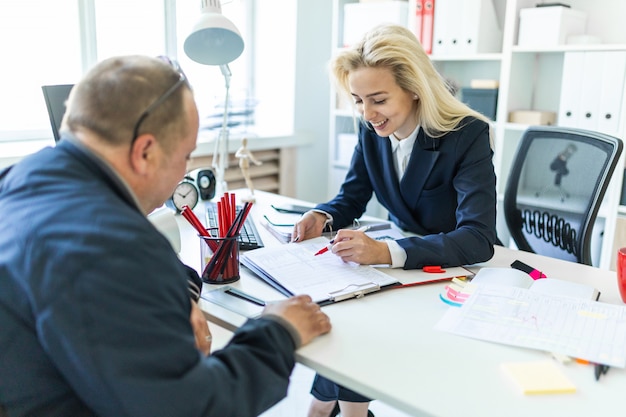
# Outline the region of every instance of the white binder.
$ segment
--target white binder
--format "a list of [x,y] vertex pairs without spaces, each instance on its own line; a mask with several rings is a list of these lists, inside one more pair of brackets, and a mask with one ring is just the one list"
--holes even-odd
[[492,0],[456,0],[462,2],[462,11],[461,38],[458,45],[460,54],[467,54],[501,52],[502,44],[502,31],[497,18]]
[[563,72],[559,110],[558,124],[562,126],[573,127],[596,131],[612,135],[619,135],[619,120],[622,106],[626,67],[626,51],[588,51],[586,52],[565,52],[564,57]]
[[434,18],[433,55],[464,55],[481,53],[500,52],[502,45],[502,33],[493,4],[492,0],[439,0],[435,1]]
[[613,51],[609,52],[605,52],[604,66],[601,77],[602,83],[599,102],[597,131],[616,136],[619,131],[619,122],[622,105],[624,90],[623,92],[626,70],[626,52],[622,51]]
[[[598,122],[598,115],[601,86],[603,82],[601,78],[604,65],[604,52],[583,52],[584,56],[582,70],[582,82],[577,88],[581,89],[581,95],[578,103],[579,107],[577,124],[579,128],[590,130],[597,130]],[[569,88],[576,88],[573,85]]]
[[[455,40],[456,36],[455,32],[460,25],[461,9],[457,7],[457,0],[436,0],[435,4],[434,15],[433,42],[432,55],[450,55],[456,53],[452,46]],[[459,22],[455,21],[459,18]]]
[[583,81],[583,74],[582,70],[584,61],[584,52],[566,52],[564,55],[563,71],[561,86],[561,91],[558,116],[558,125],[568,127],[578,127],[580,101],[581,93],[581,85]]

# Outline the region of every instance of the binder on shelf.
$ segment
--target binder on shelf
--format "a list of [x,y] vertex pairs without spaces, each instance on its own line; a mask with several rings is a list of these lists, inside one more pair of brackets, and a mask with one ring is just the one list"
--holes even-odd
[[454,0],[437,0],[436,13],[433,8],[432,46],[431,51],[433,55],[448,55],[452,53],[451,47],[453,42],[453,30],[452,26],[456,25],[456,26],[460,25],[460,21],[455,23],[454,18],[459,16],[460,10],[454,10],[455,7]]
[[407,0],[391,0],[383,2],[369,2],[347,3],[344,6],[343,35],[342,44],[345,48],[360,41],[365,32],[378,25],[384,23],[392,23],[405,26],[407,24],[408,4]]
[[492,0],[437,0],[434,23],[433,55],[464,55],[482,53],[500,52],[502,47],[502,30],[498,21]]
[[493,2],[490,0],[463,0],[463,34],[464,38],[460,39],[459,48],[461,54],[470,54],[496,52],[500,52],[502,48],[502,31],[497,19]]
[[598,118],[598,112],[600,96],[600,88],[602,84],[601,75],[602,77],[603,58],[604,52],[583,52],[584,58],[582,71],[583,77],[583,82],[577,87],[581,89],[581,96],[579,104],[579,114],[578,127],[583,129],[592,130],[597,130]]
[[626,52],[622,51],[610,51],[604,53],[604,65],[602,69],[599,106],[598,111],[597,131],[616,136],[619,134],[619,122],[622,104],[622,98],[624,83],[624,75],[626,72]]
[[423,11],[423,4],[425,0],[410,0],[409,7],[409,17],[408,26],[413,32],[419,41],[419,42],[423,44],[422,33]]
[[626,51],[576,51],[564,53],[563,68],[558,118],[559,125],[597,131],[615,136],[619,134],[618,130],[622,104],[622,92],[624,84],[624,73],[626,69]]
[[433,36],[434,20],[435,0],[423,0],[422,25],[422,33],[421,38],[422,44],[427,54],[431,54],[433,46]]
[[558,116],[558,125],[566,127],[578,128],[579,111],[581,96],[581,91],[580,87],[583,81],[583,75],[582,71],[584,60],[584,52],[565,52],[563,60],[563,71],[561,79],[561,92]]

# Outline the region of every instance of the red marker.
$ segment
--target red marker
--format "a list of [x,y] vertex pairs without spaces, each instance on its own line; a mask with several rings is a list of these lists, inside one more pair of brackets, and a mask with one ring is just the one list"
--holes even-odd
[[440,266],[438,265],[431,265],[429,266],[425,266],[423,267],[423,271],[427,273],[442,273],[446,271]]

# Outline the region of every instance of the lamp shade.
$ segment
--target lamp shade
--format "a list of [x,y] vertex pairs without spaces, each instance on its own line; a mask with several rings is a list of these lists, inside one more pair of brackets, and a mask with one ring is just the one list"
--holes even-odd
[[223,65],[231,62],[242,54],[244,47],[244,42],[236,26],[227,18],[221,12],[221,6],[218,0],[203,0],[202,14],[184,43],[184,51],[189,58],[199,63],[207,65]]

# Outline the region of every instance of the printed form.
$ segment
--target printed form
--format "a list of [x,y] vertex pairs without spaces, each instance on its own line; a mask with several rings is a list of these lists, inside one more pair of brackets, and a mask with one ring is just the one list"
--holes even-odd
[[372,286],[378,287],[397,283],[396,279],[370,266],[348,262],[344,262],[330,251],[318,256],[313,256],[317,251],[329,243],[328,238],[316,238],[299,243],[291,243],[277,247],[259,249],[242,254],[243,263],[250,262],[294,294],[309,294],[314,301],[318,302],[330,299],[333,293],[352,292]]
[[621,306],[577,298],[543,294],[516,287],[507,287],[486,285],[478,288],[460,308],[450,308],[434,328],[439,330],[467,337],[505,344],[564,354],[573,357],[622,368],[626,367],[626,306]]

